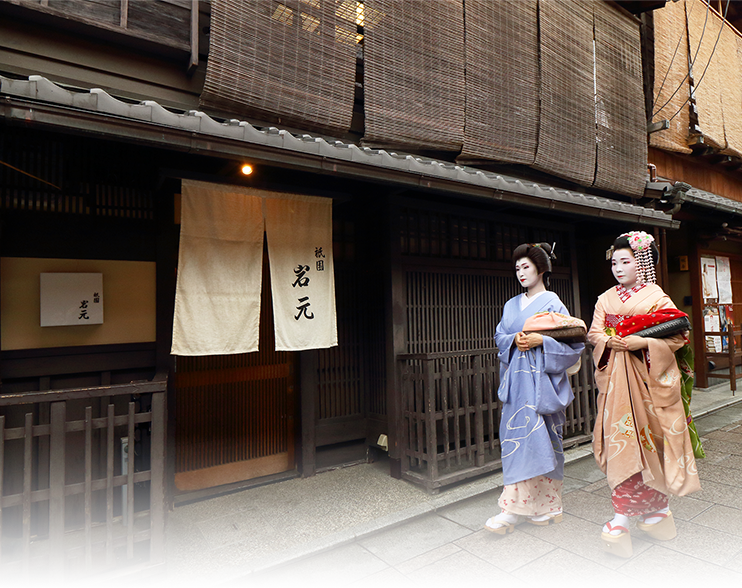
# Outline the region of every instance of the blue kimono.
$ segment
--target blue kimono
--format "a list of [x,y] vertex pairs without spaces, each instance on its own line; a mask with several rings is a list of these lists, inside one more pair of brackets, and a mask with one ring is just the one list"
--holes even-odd
[[543,336],[543,345],[524,352],[519,351],[515,343],[515,335],[522,331],[525,320],[538,312],[551,311],[570,314],[554,292],[545,292],[536,298],[521,311],[520,304],[522,294],[511,299],[505,305],[502,318],[496,329],[496,342],[500,364],[500,383],[498,394],[503,406],[500,428],[500,438],[504,480],[504,484],[512,484],[541,475],[554,479],[563,479],[564,456],[562,446],[563,426],[565,422],[565,409],[572,401],[574,396],[565,370],[577,362],[584,348],[583,343],[571,344],[561,343],[548,336]]

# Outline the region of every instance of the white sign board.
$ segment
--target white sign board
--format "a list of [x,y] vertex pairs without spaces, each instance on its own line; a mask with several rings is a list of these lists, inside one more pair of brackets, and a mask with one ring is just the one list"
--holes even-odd
[[40,273],[40,327],[103,324],[103,306],[102,273]]

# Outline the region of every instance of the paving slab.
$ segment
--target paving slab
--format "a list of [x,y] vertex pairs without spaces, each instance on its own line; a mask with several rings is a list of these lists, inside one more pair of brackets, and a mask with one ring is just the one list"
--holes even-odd
[[[527,533],[573,554],[596,563],[603,567],[615,570],[620,568],[626,561],[604,551],[600,539],[600,535],[603,523],[593,523],[572,515],[567,511],[561,524],[544,527],[531,526],[522,526],[522,532]],[[632,533],[632,540],[634,556],[651,547],[650,543]]]
[[715,482],[722,484],[728,484],[738,488],[742,487],[742,470],[738,470],[727,468],[720,464],[706,463],[698,466],[698,475],[701,479],[701,484],[702,488],[705,481]]
[[710,584],[721,586],[742,586],[742,576],[737,572],[693,556],[679,552],[663,545],[655,545],[624,565],[621,572],[642,585],[669,586],[706,586]]
[[590,457],[576,461],[572,463],[565,465],[565,476],[575,479],[583,481],[589,484],[601,481],[605,476],[596,466],[594,458],[591,453]]
[[409,574],[409,578],[420,588],[491,588],[495,586],[499,588],[529,588],[528,584],[508,575],[494,566],[466,552],[460,552]]
[[442,517],[431,514],[411,521],[405,525],[393,528],[383,533],[358,540],[358,544],[362,546],[388,564],[395,565],[460,538],[472,532],[465,527]]
[[[698,492],[691,495],[681,497],[671,496],[669,505],[675,519],[685,520],[689,521],[703,512],[714,506],[714,503],[708,501],[702,500],[698,498]],[[702,485],[706,484],[702,480]]]
[[719,504],[742,510],[742,493],[739,488],[728,484],[715,482],[701,478],[701,479],[701,490],[697,492],[693,493],[692,497],[701,500],[711,503]]
[[[251,580],[261,588],[339,588],[382,570],[388,566],[382,561],[358,545],[352,544],[258,577]],[[238,588],[247,588],[238,583]]]
[[500,513],[498,502],[500,491],[492,491],[470,499],[449,505],[438,510],[437,514],[442,517],[449,519],[474,531],[481,530],[485,520]]
[[[742,538],[742,510],[719,505],[713,505],[700,513],[691,519],[693,523],[705,526],[737,537]],[[736,539],[737,545],[742,545],[742,539]]]
[[483,529],[456,541],[455,544],[463,549],[505,572],[512,572],[517,569],[532,562],[539,557],[556,548],[553,544],[528,534],[519,531],[525,524],[518,526],[514,532],[505,536],[498,535]]
[[417,585],[393,568],[389,568],[347,585],[347,588],[417,588]]
[[[516,571],[512,574],[535,588],[584,588],[588,586],[594,586],[602,588],[647,588],[646,584],[587,560],[563,549],[557,549],[535,562]],[[677,586],[674,584],[667,584],[665,588]]]
[[692,521],[676,520],[677,536],[673,539],[666,541],[657,541],[644,535],[644,540],[660,545],[664,548],[717,565],[722,566],[738,552],[740,543],[739,537],[730,534]]
[[431,565],[461,551],[463,549],[454,543],[448,543],[444,545],[412,558],[397,565],[395,569],[407,576],[414,574],[418,570]]
[[595,492],[587,492],[580,490],[568,493],[563,495],[563,500],[564,508],[572,515],[597,524],[603,524],[613,518],[613,510],[610,496],[605,496]]

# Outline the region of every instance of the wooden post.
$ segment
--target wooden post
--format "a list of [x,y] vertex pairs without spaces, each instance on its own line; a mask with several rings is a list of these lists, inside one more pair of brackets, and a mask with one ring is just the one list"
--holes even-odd
[[428,477],[430,482],[434,482],[438,476],[437,443],[436,420],[435,385],[434,361],[426,360],[424,370],[424,387],[426,419],[426,447],[428,467]]
[[301,392],[300,396],[301,414],[301,436],[302,442],[301,453],[302,457],[301,472],[303,477],[308,477],[316,474],[316,413],[318,382],[318,371],[319,351],[312,350],[300,353]]
[[485,462],[484,447],[484,430],[483,411],[482,388],[482,379],[483,375],[482,368],[482,355],[478,354],[474,356],[473,364],[474,392],[475,426],[476,454],[476,463],[477,467],[483,467]]
[[188,69],[187,67],[188,73],[192,73],[198,66],[199,62],[199,0],[191,0],[191,16],[190,39],[190,49],[191,47]]
[[691,279],[692,310],[694,323],[692,332],[694,344],[694,355],[695,385],[700,388],[708,388],[707,363],[704,330],[702,279],[700,263],[700,252],[697,241],[697,235],[690,235],[689,240],[692,245],[689,256],[689,267]]
[[50,490],[49,513],[50,561],[50,569],[51,577],[58,579],[64,576],[64,552],[65,512],[65,476],[66,466],[65,462],[66,454],[66,402],[51,402],[51,429],[49,455],[49,486]]
[[165,427],[167,417],[166,410],[166,392],[160,392],[152,394],[151,451],[150,515],[151,532],[150,537],[150,563],[158,563],[164,561],[165,541],[165,462],[166,458]]
[[397,360],[397,355],[407,352],[406,345],[406,326],[405,273],[402,264],[399,242],[400,227],[399,222],[399,207],[391,203],[391,199],[387,197],[387,224],[390,232],[384,236],[389,254],[386,256],[388,271],[388,279],[385,297],[386,369],[388,441],[388,452],[390,460],[390,475],[395,478],[400,478],[404,469],[402,465],[406,448],[404,444],[405,436],[403,432],[404,422],[402,415],[402,391],[400,367]]

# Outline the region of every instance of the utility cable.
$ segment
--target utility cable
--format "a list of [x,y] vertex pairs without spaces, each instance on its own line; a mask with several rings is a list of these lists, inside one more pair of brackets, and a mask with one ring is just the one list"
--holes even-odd
[[[694,92],[697,90],[703,80],[710,65],[724,28],[726,21],[727,14],[731,0],[727,0],[727,3],[722,20],[720,30],[706,66],[700,78],[694,88]],[[689,95],[687,99],[683,102],[675,113],[668,120],[668,122],[672,120],[681,112],[683,108],[690,100],[691,96]]]
[[[706,3],[706,17],[703,22],[703,29],[701,32],[701,37],[698,41],[698,46],[696,49],[696,53],[691,60],[688,68],[688,72],[680,82],[675,90],[659,110],[654,111],[652,114],[652,118],[658,115],[670,102],[680,90],[690,74],[701,50],[701,45],[703,42],[703,38],[706,33],[706,29],[711,11],[711,0],[701,0]],[[686,23],[696,5],[693,3],[686,17]],[[678,45],[675,51],[679,48],[683,38],[682,34],[678,41]],[[657,103],[657,99],[661,95],[657,92],[657,97],[652,105],[653,109]],[[668,67],[666,76],[670,74],[670,67]],[[727,10],[729,7],[729,0],[727,0]],[[724,12],[724,18],[726,18],[726,12]],[[670,62],[670,66],[672,67],[672,62]],[[674,54],[672,59],[675,59]]]

